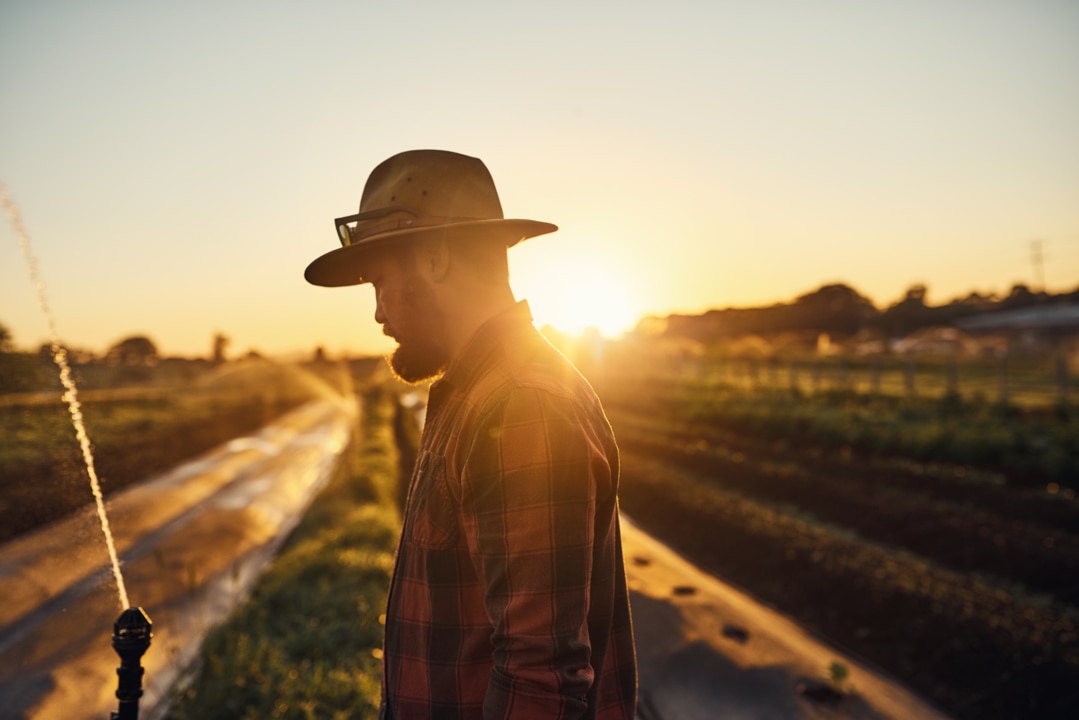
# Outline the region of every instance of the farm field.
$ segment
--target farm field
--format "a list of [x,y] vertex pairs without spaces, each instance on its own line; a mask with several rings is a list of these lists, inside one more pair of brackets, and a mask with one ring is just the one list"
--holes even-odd
[[1024,410],[956,399],[873,398],[838,392],[807,395],[789,390],[749,389],[697,379],[622,379],[610,375],[596,382],[622,449],[621,508],[642,527],[696,562],[848,651],[884,669],[958,718],[1073,718],[1079,709],[1079,506],[1075,499],[1079,434],[1073,410]]
[[[219,367],[200,366],[141,368],[137,383],[104,376],[100,368],[86,368],[88,389],[80,393],[81,409],[93,451],[96,470],[106,494],[137,482],[223,442],[253,430],[306,401],[329,392],[329,388],[344,381],[337,366],[322,367],[322,374],[264,360],[232,362]],[[51,521],[93,502],[86,469],[66,405],[57,391],[0,397],[0,542]]]
[[826,391],[841,391],[911,398],[938,399],[950,396],[968,401],[1000,403],[1029,408],[1046,407],[1079,399],[1079,382],[1065,353],[1032,356],[959,358],[926,356],[899,357],[795,356],[781,358],[729,357],[706,354],[687,363],[683,370],[700,379],[721,380],[726,384],[745,389],[792,389],[809,394]]
[[[622,448],[621,508],[643,529],[669,544],[697,564],[749,593],[856,657],[880,667],[957,718],[1073,718],[1079,705],[1079,418],[1071,405],[1003,404],[974,396],[914,396],[862,393],[837,387],[799,388],[707,374],[645,373],[592,373]],[[263,361],[245,361],[182,376],[154,373],[140,384],[111,384],[104,378],[88,383],[84,411],[106,493],[253,428],[306,399],[363,382],[374,366],[345,373],[335,365],[291,368]],[[65,406],[9,396],[0,406],[0,526],[8,537],[90,502],[88,486]]]

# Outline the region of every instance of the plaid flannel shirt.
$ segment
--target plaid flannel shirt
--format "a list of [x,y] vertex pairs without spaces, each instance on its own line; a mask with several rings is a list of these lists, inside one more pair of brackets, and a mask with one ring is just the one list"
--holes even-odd
[[431,390],[426,422],[408,496],[386,613],[382,717],[397,720],[430,719],[586,718],[632,720],[636,704],[636,663],[617,511],[618,451],[609,425],[591,386],[532,326],[529,307],[524,301],[485,324]]

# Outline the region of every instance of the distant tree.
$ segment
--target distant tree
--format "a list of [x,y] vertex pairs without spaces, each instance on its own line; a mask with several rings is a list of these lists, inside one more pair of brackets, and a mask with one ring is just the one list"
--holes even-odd
[[46,371],[51,367],[33,353],[14,352],[2,352],[0,356],[0,393],[25,392],[53,389],[57,376]]
[[1026,284],[1020,283],[1016,283],[1011,289],[1007,297],[1003,298],[1000,303],[1001,309],[1014,309],[1034,305],[1044,299],[1045,294],[1032,292]]
[[213,364],[220,364],[226,362],[225,351],[231,339],[221,333],[216,333],[213,338],[212,357]]
[[792,303],[780,303],[765,307],[710,310],[701,315],[671,315],[666,318],[664,334],[669,337],[682,337],[706,344],[752,334],[768,337],[783,333],[807,331],[824,332],[835,338],[853,335],[876,319],[879,313],[871,301],[845,284],[827,284],[814,291],[800,296]]
[[928,308],[925,301],[928,293],[926,285],[918,283],[910,286],[901,300],[890,306],[882,313],[878,321],[879,327],[890,337],[903,337],[921,328],[940,320],[941,315]]
[[904,298],[900,303],[907,303],[911,305],[925,306],[928,290],[925,284],[918,283],[910,286],[907,290]]
[[12,336],[9,329],[4,325],[0,323],[0,393],[23,392],[45,389],[48,385],[49,375],[41,368],[48,367],[48,363],[43,363],[32,353],[17,352],[14,347]]
[[784,330],[817,330],[828,334],[833,338],[853,335],[878,316],[878,311],[871,301],[850,287],[844,284],[830,284],[797,298],[793,307],[788,310]]
[[980,309],[990,308],[998,299],[994,293],[983,294],[976,291],[971,291],[968,295],[955,299],[951,304]]
[[155,365],[159,359],[159,354],[155,344],[146,336],[139,335],[126,338],[110,347],[106,355],[106,362],[112,365],[135,366],[144,366]]
[[322,363],[326,361],[326,356],[325,352],[324,347],[320,345],[315,348],[313,358],[314,362],[318,363]]

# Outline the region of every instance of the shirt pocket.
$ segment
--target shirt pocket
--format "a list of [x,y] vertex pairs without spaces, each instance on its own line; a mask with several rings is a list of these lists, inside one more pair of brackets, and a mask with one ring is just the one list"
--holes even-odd
[[457,507],[447,486],[444,457],[436,453],[425,453],[417,459],[416,474],[406,510],[405,541],[425,549],[447,549],[455,546],[458,538],[458,518]]

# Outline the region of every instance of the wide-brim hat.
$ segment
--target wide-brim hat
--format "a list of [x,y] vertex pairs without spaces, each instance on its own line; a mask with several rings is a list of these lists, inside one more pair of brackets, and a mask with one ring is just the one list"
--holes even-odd
[[334,287],[362,284],[365,260],[372,250],[423,237],[440,236],[452,241],[483,237],[502,240],[509,247],[524,239],[556,231],[558,226],[549,223],[523,219],[505,219],[491,174],[481,160],[452,152],[436,150],[414,150],[397,154],[378,165],[371,173],[364,188],[358,214],[334,219],[342,246],[318,257],[305,270],[305,280],[316,285]]

